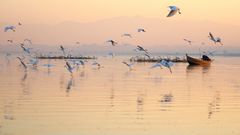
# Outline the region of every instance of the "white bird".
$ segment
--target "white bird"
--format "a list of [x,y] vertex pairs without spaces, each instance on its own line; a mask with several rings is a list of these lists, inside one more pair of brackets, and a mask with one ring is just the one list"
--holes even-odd
[[171,61],[162,60],[160,63],[162,64],[160,65],[164,65],[163,66],[168,68],[172,74],[171,66],[172,68],[173,64]]
[[188,42],[189,45],[191,45],[193,41],[187,39],[182,39],[187,42]]
[[208,36],[210,40],[211,40],[216,44],[217,43],[221,43],[219,44],[223,45],[221,41],[221,38],[217,37],[215,38],[211,32],[209,32],[209,36]]
[[221,38],[217,37],[215,38],[216,42],[217,43],[221,43],[219,44],[223,45],[221,41]]
[[144,53],[148,54],[148,51],[141,46],[138,45],[136,49],[136,50],[146,52]]
[[101,64],[95,61],[91,64],[94,66],[97,66],[97,69],[99,69],[103,67],[102,65],[101,67]]
[[122,63],[129,67],[130,70],[134,69],[133,68],[134,63],[128,63],[124,61]]
[[39,62],[39,60],[35,58],[32,58],[29,60],[29,64],[32,64],[33,66],[37,66],[37,65]]
[[28,54],[32,53],[29,51],[33,48],[29,48],[23,47],[25,46],[21,44],[21,48],[24,49],[22,50]]
[[97,62],[95,61],[91,64],[93,65],[97,65],[98,67],[102,66]]
[[6,32],[10,30],[12,30],[14,33],[16,29],[15,26],[7,26],[4,28],[4,32]]
[[84,66],[85,64],[86,63],[82,60],[77,61],[79,64],[80,65]]
[[169,17],[173,16],[178,12],[180,14],[181,14],[180,9],[178,7],[174,6],[169,6],[170,11],[168,15],[166,16]]
[[71,73],[73,73],[73,71],[74,67],[71,66],[69,62],[66,61],[66,65],[65,66],[67,70]]
[[85,62],[82,60],[72,60],[71,62],[78,67],[80,66],[80,65],[84,67],[85,66]]
[[146,32],[145,29],[141,28],[140,29],[139,27],[138,32]]
[[109,41],[105,41],[111,43],[112,46],[114,46],[118,44],[116,41],[112,40],[107,40]]
[[60,49],[63,53],[65,56],[65,48],[61,45],[60,44]]
[[123,37],[127,37],[132,38],[132,35],[128,33],[125,33],[121,36]]

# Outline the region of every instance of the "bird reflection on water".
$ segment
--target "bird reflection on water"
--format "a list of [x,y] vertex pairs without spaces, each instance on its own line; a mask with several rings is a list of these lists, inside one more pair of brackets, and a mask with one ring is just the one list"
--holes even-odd
[[161,109],[159,110],[164,111],[170,111],[172,100],[173,102],[173,97],[172,93],[170,93],[162,95],[161,99],[159,101],[161,104]]
[[208,110],[208,119],[211,119],[214,114],[218,112],[220,112],[220,100],[221,100],[220,96],[221,96],[219,91],[216,91],[213,97],[213,100],[209,103]]
[[66,91],[68,97],[69,95],[69,94],[71,90],[74,83],[74,79],[73,76],[71,76],[67,84]]

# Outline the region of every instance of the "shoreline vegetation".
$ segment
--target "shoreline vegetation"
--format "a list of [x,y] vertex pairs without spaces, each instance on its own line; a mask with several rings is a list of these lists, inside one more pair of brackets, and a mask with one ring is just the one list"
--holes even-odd
[[129,59],[131,60],[129,61],[134,62],[151,62],[149,63],[154,62],[152,63],[163,61],[161,60],[169,61],[177,63],[187,63],[187,59],[185,57],[181,58],[180,57],[168,58],[155,57],[151,58],[141,57],[133,57]]
[[35,58],[42,59],[97,59],[97,57],[95,56],[38,56]]
[[[154,57],[150,58],[142,57],[131,57],[130,60],[132,62],[139,62],[139,63],[143,62],[147,62],[152,63],[159,62],[163,60],[169,61],[177,63],[187,63],[187,59],[184,57],[180,58],[180,57],[169,58],[168,56],[168,58]],[[95,56],[36,56],[37,59],[97,59],[97,57]]]

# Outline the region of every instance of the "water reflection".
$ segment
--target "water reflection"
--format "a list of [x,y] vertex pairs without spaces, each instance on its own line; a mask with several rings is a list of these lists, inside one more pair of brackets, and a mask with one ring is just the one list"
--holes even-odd
[[29,96],[30,95],[30,91],[29,86],[27,81],[28,75],[27,71],[26,71],[24,72],[23,73],[23,77],[22,77],[20,82],[22,90],[23,96],[24,97]]
[[210,66],[206,66],[192,65],[188,65],[187,67],[187,71],[186,69],[187,73],[192,73],[200,71],[202,71],[203,74],[208,73],[210,68]]
[[74,84],[74,79],[72,75],[71,75],[66,87],[66,92],[68,97],[69,96],[71,89]]
[[220,98],[221,100],[220,96],[220,92],[218,91],[216,91],[213,97],[213,100],[209,103],[208,110],[208,119],[211,119],[214,114],[220,111]]
[[170,93],[162,95],[160,100],[159,101],[161,104],[161,109],[159,110],[164,111],[170,111],[172,100],[173,102],[173,97],[172,93]]
[[13,109],[14,111],[14,102],[11,100],[6,100],[4,104],[4,109],[3,107],[4,115],[4,119],[7,120],[15,120],[14,114]]
[[[6,133],[14,135],[23,134],[35,134],[35,133],[47,135],[56,134],[82,134],[86,135],[105,134],[136,134],[140,135],[155,134],[175,135],[180,134],[191,135],[195,134],[214,135],[217,130],[219,135],[225,135],[227,134],[238,135],[240,131],[239,126],[240,118],[238,117],[240,110],[240,92],[236,90],[240,81],[238,76],[232,73],[239,74],[239,67],[222,68],[218,65],[206,68],[202,67],[186,67],[186,64],[178,64],[174,69],[174,73],[170,75],[166,70],[144,70],[150,65],[137,64],[134,71],[129,71],[122,65],[121,60],[117,61],[103,61],[104,68],[100,70],[92,70],[91,63],[86,65],[85,69],[81,68],[71,76],[63,67],[64,61],[54,61],[56,65],[52,70],[52,76],[33,71],[30,67],[26,72],[21,68],[14,66],[19,64],[13,61],[9,67],[3,66],[0,73],[2,77],[0,79],[0,134],[2,134],[1,129]],[[29,98],[26,100],[22,100],[22,94]],[[45,68],[38,67],[39,71],[46,71]],[[114,66],[109,67],[113,62]]]
[[137,115],[136,119],[139,120],[143,120],[144,118],[144,104],[145,100],[144,102],[145,96],[146,95],[140,92],[138,92],[136,103],[137,103],[137,113],[136,117]]
[[81,71],[79,75],[81,78],[85,77],[86,75],[85,71]]

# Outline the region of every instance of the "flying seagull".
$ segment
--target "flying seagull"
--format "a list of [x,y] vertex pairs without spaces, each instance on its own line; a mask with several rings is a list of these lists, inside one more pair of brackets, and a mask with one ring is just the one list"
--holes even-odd
[[21,49],[22,47],[23,51],[29,54],[32,53],[29,51],[33,48],[27,48],[23,46],[25,45],[21,44]]
[[143,47],[138,45],[136,49],[139,51],[142,51],[146,53],[147,54],[148,54],[147,50],[143,48]]
[[209,36],[208,36],[210,40],[211,40],[216,44],[217,43],[221,43],[219,44],[223,45],[221,41],[221,38],[217,37],[215,38],[211,32],[209,32]]
[[166,16],[168,17],[172,17],[173,16],[178,12],[180,14],[181,14],[180,9],[178,7],[174,6],[169,6],[170,11],[168,15]]
[[193,41],[187,39],[182,39],[187,42],[188,42],[189,45],[191,45]]
[[20,26],[23,24],[20,22],[17,24]]
[[93,66],[97,66],[97,69],[103,68],[103,66],[99,63],[96,61],[95,60],[92,64]]
[[171,66],[172,68],[173,64],[171,61],[162,60],[160,63],[162,64],[160,65],[164,65],[163,66],[168,68],[172,74]]
[[60,44],[60,49],[63,53],[65,56],[65,48],[61,45]]
[[67,70],[71,73],[73,73],[73,71],[74,67],[71,66],[69,62],[66,61],[66,65],[65,66]]
[[145,29],[141,28],[140,29],[139,27],[138,32],[146,32]]
[[125,33],[121,36],[123,37],[127,37],[132,38],[132,35],[128,33]]
[[7,26],[4,28],[4,32],[6,32],[10,30],[12,30],[14,33],[16,29],[15,26]]
[[29,64],[31,64],[35,67],[36,67],[39,61],[39,60],[35,58],[31,58],[29,61]]
[[122,63],[129,67],[130,70],[134,69],[133,68],[134,63],[128,63],[124,61]]
[[118,44],[116,41],[112,40],[108,40],[107,42],[111,43],[112,46],[114,46]]

